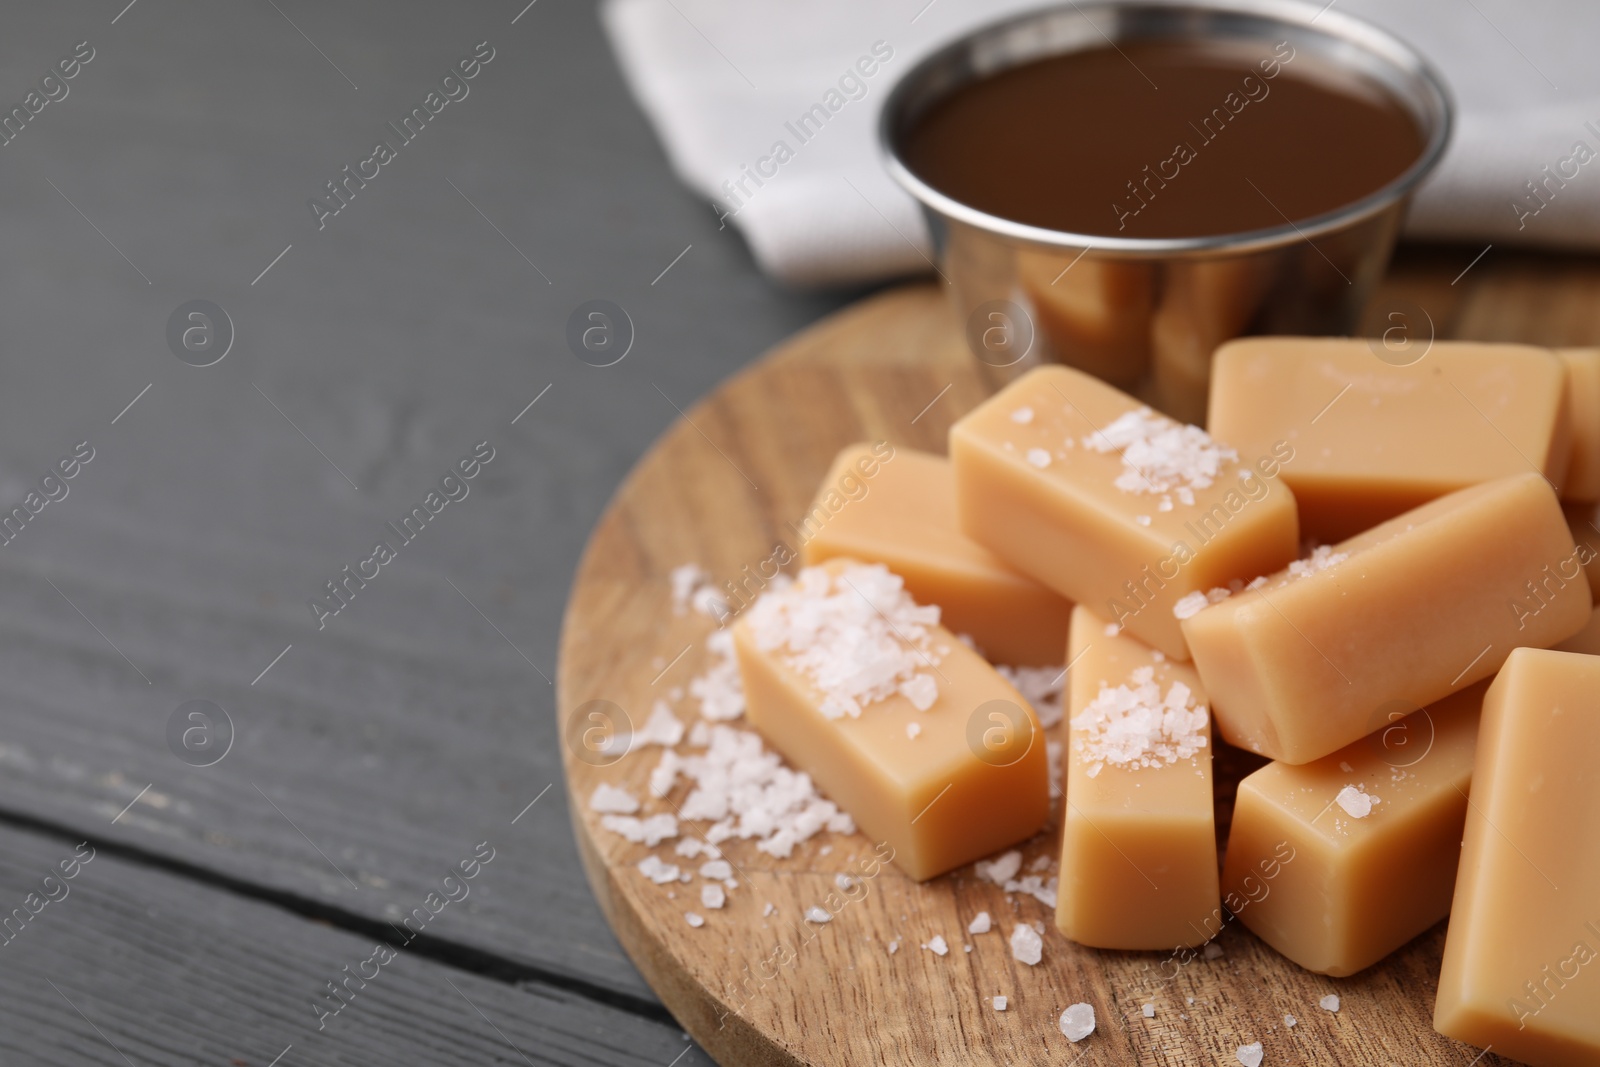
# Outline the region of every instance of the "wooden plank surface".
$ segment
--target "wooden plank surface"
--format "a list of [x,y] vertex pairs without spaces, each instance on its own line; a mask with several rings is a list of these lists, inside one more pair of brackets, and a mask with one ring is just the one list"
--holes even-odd
[[[707,1063],[675,1025],[604,1005],[549,983],[499,981],[438,960],[420,939],[409,945],[393,930],[359,934],[308,921],[303,916],[129,859],[91,840],[0,828],[0,907],[10,923],[0,937],[0,998],[6,1006],[0,1033],[0,1063],[38,1065],[232,1065],[236,1067],[423,1064],[624,1065],[635,1067],[695,1067]],[[494,876],[497,855],[430,922],[447,931],[458,907],[471,903],[474,885]],[[380,938],[395,954],[373,963]],[[462,842],[459,858],[474,856],[474,842]],[[326,994],[329,981],[340,983],[339,1001]]]
[[[645,797],[655,756],[645,749],[615,761],[568,758],[566,783],[577,807],[578,835],[592,883],[623,943],[679,1019],[723,1063],[795,1064],[946,1063],[953,1048],[988,1062],[1053,1064],[1078,1053],[1056,1031],[1056,1018],[1068,1004],[1087,1000],[1101,1013],[1101,1030],[1090,1047],[1097,1063],[1197,1065],[1224,1062],[1238,1046],[1265,1041],[1270,1061],[1379,1067],[1395,1062],[1457,1065],[1478,1054],[1431,1028],[1432,999],[1443,939],[1442,924],[1358,977],[1336,980],[1301,971],[1234,924],[1224,927],[1215,959],[1174,959],[1161,954],[1100,952],[1072,944],[1054,932],[1052,910],[1032,898],[1009,897],[965,870],[919,885],[888,868],[825,928],[800,921],[872,847],[859,835],[818,839],[779,861],[738,840],[722,844],[743,885],[699,928],[686,923],[684,890],[657,886],[635,866],[652,851],[609,832],[581,802],[603,781]],[[719,581],[768,556],[808,504],[834,453],[848,442],[876,439],[942,453],[946,429],[995,385],[968,354],[938,286],[922,285],[883,293],[801,334],[719,389],[660,441],[627,480],[591,539],[568,609],[559,677],[563,709],[607,699],[637,724],[666,688],[704,670],[710,619],[672,610],[669,571],[683,562],[699,562]],[[1502,258],[1450,283],[1465,262],[1455,250],[1433,250],[1403,259],[1368,316],[1379,331],[1399,312],[1439,336],[1506,336],[1541,343],[1600,342],[1594,298],[1600,274],[1594,262]],[[1045,960],[1033,969],[1012,961],[1005,937],[1018,921],[1047,926]],[[1025,847],[1025,862],[1057,855],[1059,829],[1053,826]],[[997,916],[999,933],[969,937],[965,926],[980,909]],[[917,949],[937,933],[954,947],[948,958]],[[740,984],[750,971],[777,970],[753,995]],[[1317,1006],[1332,991],[1345,1000],[1337,1015]],[[567,720],[567,744],[576,754],[582,724]],[[691,724],[699,713],[691,698],[673,710]],[[779,969],[764,964],[788,946],[795,959]],[[988,1006],[994,993],[1012,998],[1005,1014]],[[1537,290],[1540,313],[1525,310]]]

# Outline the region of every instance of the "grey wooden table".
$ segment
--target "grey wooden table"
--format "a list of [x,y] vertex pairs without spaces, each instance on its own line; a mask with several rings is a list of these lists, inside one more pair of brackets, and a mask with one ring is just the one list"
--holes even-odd
[[[575,857],[560,778],[551,679],[562,603],[584,538],[623,473],[683,406],[766,347],[854,294],[795,295],[762,280],[737,237],[677,183],[623,86],[590,6],[569,0],[321,4],[305,0],[78,0],[0,7],[4,264],[0,300],[0,752],[0,1064],[704,1064],[623,955],[596,910]],[[565,342],[569,315],[593,298],[622,305],[637,334],[627,358],[604,369],[577,360]],[[474,478],[440,482],[478,447]]]

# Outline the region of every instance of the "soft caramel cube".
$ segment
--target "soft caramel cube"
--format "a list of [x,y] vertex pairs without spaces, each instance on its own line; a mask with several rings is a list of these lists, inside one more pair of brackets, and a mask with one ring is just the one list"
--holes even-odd
[[1538,1067],[1589,1067],[1600,1062],[1600,837],[1600,658],[1524,647],[1512,653],[1485,696],[1471,796],[1433,1021],[1439,1032]]
[[1563,500],[1592,502],[1600,499],[1600,348],[1558,349],[1566,365],[1568,373],[1568,407],[1572,441],[1571,459],[1562,493]]
[[841,559],[802,571],[794,586],[770,591],[741,615],[733,635],[750,721],[773,746],[852,816],[865,834],[894,849],[894,862],[913,879],[924,880],[992,853],[1036,833],[1049,814],[1045,739],[1033,709],[989,664],[934,621],[938,609],[917,606],[885,567]]
[[1281,478],[1296,496],[1303,536],[1323,542],[1339,541],[1446,493],[1498,477],[1535,469],[1561,487],[1572,456],[1566,367],[1550,350],[1521,345],[1438,341],[1415,363],[1402,366],[1382,361],[1364,339],[1271,337],[1234,340],[1216,351],[1207,428],[1245,453],[1256,454],[1286,441],[1294,457],[1283,462]]
[[1592,603],[1579,549],[1572,542],[1556,495],[1542,476],[1530,472],[1484,483],[1440,498],[1294,565],[1258,586],[1201,610],[1182,622],[1197,668],[1211,698],[1219,730],[1228,742],[1288,763],[1309,763],[1369,733],[1378,710],[1397,701],[1423,707],[1495,672],[1515,646],[1550,646],[1576,633],[1589,619]]
[[[1471,774],[1484,682],[1410,714],[1399,704],[1380,716],[1371,735],[1321,759],[1299,766],[1273,762],[1245,778],[1239,786],[1223,872],[1223,889],[1239,920],[1284,956],[1309,970],[1336,976],[1350,975],[1371,965],[1444,918],[1450,909]],[[1292,857],[1267,884],[1258,868],[1262,857],[1281,856],[1285,842]]]
[[946,459],[900,447],[883,454],[884,448],[861,444],[842,449],[824,481],[812,509],[800,525],[803,560],[810,566],[839,556],[883,564],[904,580],[907,592],[920,603],[940,606],[942,626],[971,637],[990,661],[1014,665],[1041,666],[1061,663],[1072,605],[1056,593],[1010,567],[959,529],[953,474]]
[[1090,946],[1115,949],[1168,949],[1200,945],[1219,929],[1220,917],[1209,720],[1205,695],[1191,666],[1172,660],[1129,635],[1106,636],[1106,622],[1081,606],[1074,608],[1068,656],[1069,731],[1064,751],[1067,788],[1056,924],[1067,937]]
[[1063,367],[1042,367],[1025,374],[956,423],[949,434],[962,529],[1005,560],[1069,599],[1085,604],[1168,655],[1187,661],[1189,653],[1172,607],[1183,597],[1275,570],[1295,558],[1298,538],[1294,499],[1275,476],[1279,460],[1272,454],[1237,453],[1194,427],[1181,426],[1085,373]]

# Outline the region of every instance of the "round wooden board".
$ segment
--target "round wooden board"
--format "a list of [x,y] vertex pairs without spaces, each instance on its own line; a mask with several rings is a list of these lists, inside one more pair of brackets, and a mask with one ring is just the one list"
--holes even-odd
[[[599,782],[624,786],[641,798],[660,751],[648,748],[601,767],[583,760],[579,707],[594,698],[614,702],[638,726],[654,703],[704,670],[710,620],[694,612],[674,615],[668,573],[690,560],[706,567],[719,583],[766,559],[807,504],[838,448],[855,440],[876,439],[942,453],[948,425],[993,391],[984,369],[968,356],[940,292],[930,284],[887,291],[814,326],[728,382],[674,425],[631,473],[595,530],[577,575],[563,627],[558,696],[575,833],[594,892],[626,950],[681,1024],[724,1065],[986,1064],[1237,1065],[1236,1048],[1260,1040],[1269,1065],[1466,1065],[1479,1053],[1432,1030],[1431,1013],[1444,936],[1442,923],[1366,973],[1340,981],[1302,971],[1230,921],[1216,940],[1219,958],[1102,951],[1074,945],[1054,930],[1053,908],[976,878],[970,867],[921,885],[886,867],[825,927],[800,921],[805,909],[835,892],[835,874],[854,871],[872,849],[866,837],[821,834],[782,861],[737,840],[722,845],[741,882],[720,911],[700,907],[699,885],[654,885],[635,866],[652,851],[602,829],[587,800]],[[1085,1043],[1070,1046],[1056,1025],[1062,1010],[1080,1000],[1095,1006],[1099,1028]],[[1012,959],[1008,934],[1023,921],[1045,924],[1044,959],[1033,968]],[[1024,847],[1025,864],[1058,853],[1059,829],[1054,824]],[[1423,277],[1401,291],[1450,302],[1450,320],[1461,312],[1455,294]],[[986,910],[996,919],[993,933],[968,935],[974,914]],[[678,718],[693,723],[699,702],[687,697],[673,705]],[[945,957],[919,947],[937,934],[951,945]],[[1329,992],[1343,1000],[1337,1014],[1318,1006]],[[703,928],[688,926],[688,910],[706,916]],[[990,1006],[996,993],[1010,1000],[1004,1013]],[[1595,272],[1588,270],[1582,288],[1592,296]],[[647,799],[645,811],[672,809]]]

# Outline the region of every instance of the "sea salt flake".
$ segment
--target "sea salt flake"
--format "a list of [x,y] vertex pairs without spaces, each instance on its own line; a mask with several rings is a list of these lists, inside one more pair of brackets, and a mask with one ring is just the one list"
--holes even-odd
[[1174,605],[1172,610],[1175,617],[1181,620],[1191,618],[1209,605],[1210,601],[1203,591],[1195,590],[1180,598]]
[[648,745],[672,746],[678,744],[683,738],[685,730],[684,724],[673,714],[668,704],[662,700],[655,700],[651,713],[643,727],[633,734],[630,750]]
[[688,562],[672,569],[669,575],[673,608],[673,613],[680,616],[686,613],[693,593],[709,579],[709,573],[696,563]]
[[847,874],[839,873],[835,875],[834,882],[837,888],[842,891],[848,891],[858,884],[858,880]]
[[807,908],[804,914],[805,919],[813,923],[822,924],[831,922],[833,917],[827,910],[819,906],[814,905]]
[[1324,545],[1316,547],[1307,558],[1291,562],[1288,567],[1290,574],[1297,578],[1303,578],[1341,563],[1348,558],[1348,553],[1336,553],[1331,546]]
[[589,806],[592,811],[599,813],[630,815],[638,811],[641,803],[625,789],[600,782],[591,795]]
[[938,699],[938,686],[931,674],[918,674],[900,684],[899,691],[918,711],[927,711]]
[[1341,1006],[1340,997],[1336,994],[1330,994],[1321,998],[1319,1002],[1320,1007],[1330,1012],[1338,1013]]
[[1263,1046],[1259,1041],[1248,1045],[1239,1046],[1236,1051],[1236,1058],[1243,1067],[1260,1067],[1263,1057]]
[[1051,456],[1049,452],[1042,448],[1035,447],[1028,450],[1025,455],[1028,463],[1040,469],[1047,468],[1051,462]]
[[1013,958],[1031,966],[1037,965],[1042,958],[1042,939],[1038,931],[1025,924],[1018,924],[1011,933],[1010,944]]
[[994,1010],[1003,1012],[1007,1010],[1007,998],[1004,996],[995,996],[991,999]]
[[666,884],[678,880],[680,872],[678,865],[666,863],[656,856],[652,855],[646,857],[637,864],[638,871],[656,884]]
[[685,912],[685,919],[688,925],[693,928],[699,928],[703,926],[705,922],[703,917],[693,912]]
[[706,862],[700,866],[699,873],[701,877],[714,880],[724,880],[732,877],[733,870],[731,865],[728,861],[721,859],[714,859]]
[[1214,941],[1210,941],[1205,944],[1202,955],[1205,960],[1212,960],[1220,958],[1224,956],[1224,950]]
[[1335,797],[1336,803],[1352,818],[1358,819],[1366,817],[1371,811],[1378,799],[1375,795],[1369,794],[1354,785],[1345,785]]
[[1143,1017],[1148,1018],[1153,1018],[1155,1014],[1155,1005],[1152,1003],[1145,1003],[1141,1009]]
[[986,911],[980,911],[971,922],[968,927],[968,932],[975,935],[989,932],[993,926],[990,914]]
[[948,946],[943,936],[935,935],[931,940],[922,946],[922,947],[933,952],[940,957],[945,956],[948,952]]
[[1020,850],[1010,850],[992,861],[978,861],[973,865],[978,876],[1002,886],[1008,881],[1014,878],[1020,870],[1023,858]]
[[1291,1014],[1286,1014],[1284,1017],[1285,1026],[1292,1029],[1297,1023],[1296,1017]]
[[1031,407],[1024,406],[1013,411],[1010,416],[1011,421],[1020,425],[1025,425],[1031,423],[1034,417],[1034,413]]
[[1061,1031],[1071,1042],[1076,1043],[1088,1037],[1095,1029],[1095,1015],[1093,1007],[1086,1003],[1078,1003],[1067,1008],[1060,1017],[1059,1026]]
[[769,917],[775,914],[777,909],[771,902],[767,902],[764,906],[763,911],[763,917]]
[[708,883],[701,886],[701,904],[710,909],[719,909],[723,907],[726,901],[726,894],[724,889],[720,884]]
[[678,836],[678,823],[674,815],[662,813],[642,819],[634,816],[616,815],[604,815],[601,821],[602,827],[620,835],[631,842],[653,847],[661,842]]
[[921,724],[914,722],[906,724],[905,730],[906,734],[909,739],[914,739],[918,737],[922,730]]

